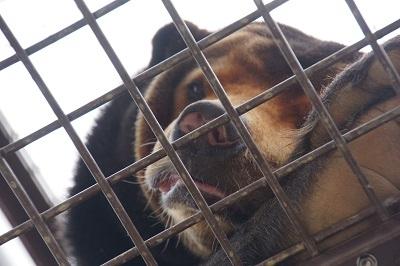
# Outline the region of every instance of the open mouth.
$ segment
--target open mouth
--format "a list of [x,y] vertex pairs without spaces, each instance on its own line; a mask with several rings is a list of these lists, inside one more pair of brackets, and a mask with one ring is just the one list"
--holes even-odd
[[[178,174],[171,174],[166,177],[155,180],[152,187],[159,190],[161,193],[165,195],[173,191],[176,187],[180,186],[184,186],[182,179],[180,178]],[[194,181],[196,185],[200,191],[216,198],[221,199],[225,197],[226,195],[225,193],[216,187],[212,185],[202,182],[195,180]]]

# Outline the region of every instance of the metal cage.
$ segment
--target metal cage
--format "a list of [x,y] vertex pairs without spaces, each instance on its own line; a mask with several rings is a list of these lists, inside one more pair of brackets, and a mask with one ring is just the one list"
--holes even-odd
[[[15,227],[0,236],[0,245],[36,229],[57,263],[61,265],[69,265],[67,258],[48,226],[47,221],[59,214],[77,205],[98,193],[104,194],[130,237],[135,246],[104,264],[105,265],[117,265],[140,255],[149,266],[157,264],[149,249],[172,236],[205,219],[219,243],[233,265],[240,265],[240,260],[213,215],[213,211],[222,209],[262,186],[268,185],[274,193],[294,227],[302,238],[301,242],[267,259],[263,264],[272,264],[305,250],[318,262],[326,260],[337,262],[344,261],[357,253],[343,251],[339,260],[332,255],[321,259],[318,253],[317,243],[343,229],[376,213],[382,219],[382,224],[376,229],[378,233],[370,237],[357,247],[358,252],[363,252],[383,241],[393,239],[400,235],[400,227],[388,216],[385,204],[379,201],[346,144],[400,115],[400,106],[342,135],[319,98],[307,76],[333,64],[345,56],[369,44],[393,82],[393,88],[400,93],[400,78],[385,52],[376,41],[400,27],[400,19],[374,32],[369,29],[353,0],[345,0],[355,19],[366,37],[361,40],[340,50],[306,69],[302,68],[278,25],[271,17],[270,12],[289,0],[275,0],[265,5],[261,0],[254,0],[257,10],[197,42],[176,10],[170,0],[161,0],[186,44],[187,48],[158,64],[131,78],[98,25],[96,19],[125,4],[128,0],[116,0],[93,13],[88,8],[83,0],[74,0],[84,18],[37,43],[27,48],[23,49],[4,20],[0,16],[0,28],[15,51],[14,55],[0,62],[0,71],[19,61],[23,63],[57,117],[57,120],[12,143],[3,143],[0,149],[0,172],[9,187],[29,217],[25,222],[18,222]],[[292,204],[279,183],[279,177],[286,175],[298,167],[333,149],[339,150],[356,176],[372,204],[370,208],[333,226],[313,236],[307,234],[295,212]],[[77,30],[88,24],[123,81],[122,85],[97,98],[68,114],[64,113],[29,58],[29,56]],[[281,52],[284,56],[294,75],[236,108],[233,107],[204,55],[202,50],[255,20],[259,18],[263,18]],[[332,139],[332,140],[319,148],[274,171],[270,167],[261,154],[239,116],[267,101],[295,82],[299,83],[319,114]],[[127,90],[164,148],[153,153],[110,176],[105,176],[72,126],[71,121],[110,101]],[[178,140],[170,143],[140,92],[137,85],[173,66],[190,56],[194,58],[225,109],[226,113]],[[199,212],[180,223],[144,241],[110,186],[117,182],[167,155],[179,173],[199,208]],[[230,121],[233,123],[262,173],[264,177],[212,205],[208,206],[187,170],[175,151],[200,135]],[[29,182],[30,177],[16,178],[21,174],[12,169],[10,157],[17,151],[60,127],[64,128],[93,176],[97,180],[96,184],[51,208],[42,202],[40,209],[36,208],[38,200],[30,198],[21,183]],[[25,241],[38,241],[38,238],[32,237]]]

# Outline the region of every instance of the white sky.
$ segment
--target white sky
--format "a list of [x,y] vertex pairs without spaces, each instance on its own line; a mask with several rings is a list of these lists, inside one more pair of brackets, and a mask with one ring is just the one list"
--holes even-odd
[[[30,58],[66,114],[121,84],[119,77],[87,26],[29,57]],[[134,0],[98,20],[103,30],[129,73],[133,75],[149,62],[151,50],[151,39],[158,28],[171,21],[160,0]],[[275,10],[272,14],[276,20],[298,28],[309,34],[322,39],[350,44],[362,38],[362,34],[343,0],[292,0]],[[0,0],[0,13],[24,48],[28,47],[78,20],[82,17],[72,0]],[[0,72],[0,111],[6,118],[16,134],[15,139],[20,139],[56,119],[54,115],[21,63],[18,63]],[[38,172],[53,195],[53,199],[58,202],[66,198],[66,189],[71,186],[72,172],[78,155],[72,144],[63,130],[57,130],[23,149],[37,167]],[[255,10],[255,6],[252,0],[200,0],[174,0],[174,4],[183,17],[206,29],[217,30]],[[398,0],[359,0],[357,3],[372,30],[376,30],[398,19],[400,3]],[[98,113],[97,109],[72,123],[80,136],[84,139]],[[14,54],[4,36],[0,33],[0,61]],[[92,12],[112,1],[111,0],[86,0]],[[0,235],[9,228],[5,225],[0,228]],[[8,265],[29,265],[18,261]],[[4,253],[6,244],[0,248],[0,253]]]

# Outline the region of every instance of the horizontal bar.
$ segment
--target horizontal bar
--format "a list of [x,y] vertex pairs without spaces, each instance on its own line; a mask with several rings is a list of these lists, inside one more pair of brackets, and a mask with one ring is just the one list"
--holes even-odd
[[[48,46],[65,37],[81,28],[86,25],[85,20],[81,19],[63,29],[32,45],[25,50],[27,55],[31,55],[40,50]],[[115,0],[94,12],[94,17],[99,18],[128,2],[130,0]],[[18,56],[15,54],[5,59],[0,62],[0,71],[18,62],[19,60]]]
[[270,257],[257,265],[258,266],[274,266],[278,264],[280,262],[291,256],[293,256],[299,253],[304,250],[305,250],[304,244],[301,242],[282,251]]
[[[56,120],[43,127],[16,141],[0,148],[0,155],[5,156],[10,153],[17,151],[23,148],[29,144],[62,127],[58,120]],[[125,90],[122,85],[109,92],[95,99],[73,111],[67,115],[68,121],[73,121],[80,117],[101,106],[122,94]]]

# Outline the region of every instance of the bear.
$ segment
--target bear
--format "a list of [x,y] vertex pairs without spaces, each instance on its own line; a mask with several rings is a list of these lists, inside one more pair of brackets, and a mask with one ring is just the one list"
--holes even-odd
[[[203,51],[233,105],[237,106],[292,76],[291,70],[275,44],[265,23],[251,23]],[[272,98],[240,117],[271,168],[276,169],[329,141],[329,135],[300,85],[296,83]],[[332,151],[289,174],[280,182],[291,201],[296,203],[296,211],[309,234],[314,234],[370,205],[357,180],[348,168],[339,151]],[[399,104],[399,100],[383,70],[371,52],[365,55],[355,51],[329,67],[312,74],[310,78],[339,129],[344,132]],[[170,141],[175,141],[199,127],[224,114],[224,110],[195,61],[189,58],[166,70],[157,76],[138,85],[146,100]],[[210,131],[176,151],[209,206],[241,188],[259,179],[262,175],[233,124],[229,122]],[[165,157],[121,182],[113,185],[114,190],[143,238],[147,239],[196,213],[198,208],[169,159]],[[226,209],[214,214],[244,265],[254,265],[301,240],[271,190],[266,185]],[[86,144],[104,174],[108,176],[162,148],[128,93],[126,92],[110,102],[96,121]],[[68,240],[78,265],[100,265],[134,246],[103,194],[100,193],[68,211],[64,237]],[[400,131],[396,122],[389,122],[385,126],[362,137],[350,145],[381,200],[399,194],[400,141],[396,137]],[[162,244],[150,249],[159,265],[229,265],[229,260],[217,244],[206,222],[202,221]],[[345,47],[340,44],[316,39],[286,25],[279,25],[304,69]],[[154,36],[152,56],[147,69],[184,49],[185,44],[172,23],[160,29]],[[92,185],[95,181],[83,162],[79,160],[74,178],[74,185],[69,192],[72,196]],[[376,224],[375,218],[364,225],[344,231],[340,236],[322,243],[321,251]],[[397,37],[385,45],[397,68],[400,58],[399,41]],[[211,33],[188,22],[188,26],[197,41]],[[126,265],[145,265],[140,256],[128,261]],[[373,145],[373,153],[368,157],[365,142]]]

